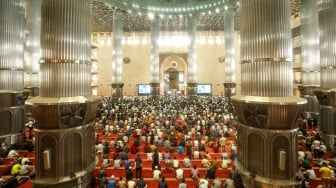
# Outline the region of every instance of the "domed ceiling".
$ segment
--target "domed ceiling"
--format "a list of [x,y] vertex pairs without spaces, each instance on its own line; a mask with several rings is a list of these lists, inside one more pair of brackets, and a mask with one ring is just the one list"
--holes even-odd
[[[227,9],[232,9],[236,11],[235,22],[235,29],[239,31],[239,1],[235,0],[92,0],[93,5],[92,12],[93,17],[92,24],[92,32],[112,32],[113,18],[113,12],[117,10],[122,11],[124,15],[123,30],[125,32],[143,32],[150,31],[150,17],[157,14],[160,18],[160,31],[187,31],[187,16],[193,16],[197,18],[197,31],[224,31],[224,11]],[[292,15],[299,15],[300,4],[300,0],[291,0],[292,11]]]

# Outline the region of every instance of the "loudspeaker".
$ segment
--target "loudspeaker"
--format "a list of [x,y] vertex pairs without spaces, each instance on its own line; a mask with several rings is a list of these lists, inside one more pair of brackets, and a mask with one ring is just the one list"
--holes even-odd
[[282,151],[279,151],[279,169],[281,170],[285,170],[286,166],[286,152],[284,150],[280,150]]
[[44,152],[43,150],[43,155],[44,169],[50,169],[50,150],[45,150]]

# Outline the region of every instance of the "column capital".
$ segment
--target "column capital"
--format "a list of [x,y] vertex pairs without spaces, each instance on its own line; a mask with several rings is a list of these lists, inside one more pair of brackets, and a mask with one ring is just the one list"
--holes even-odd
[[315,95],[314,92],[315,90],[319,88],[320,87],[315,86],[303,85],[299,85],[298,88],[300,90],[301,96],[308,96],[306,95],[310,96],[314,96]]
[[187,85],[187,87],[197,87],[197,83],[195,82],[188,82]]
[[113,88],[123,88],[124,84],[125,83],[112,83],[111,86]]
[[236,87],[236,83],[223,83],[224,87],[227,88],[235,88]]
[[336,89],[326,89],[320,88],[316,90],[315,89],[315,94],[318,99],[320,103],[320,105],[329,106],[331,106],[336,107]]

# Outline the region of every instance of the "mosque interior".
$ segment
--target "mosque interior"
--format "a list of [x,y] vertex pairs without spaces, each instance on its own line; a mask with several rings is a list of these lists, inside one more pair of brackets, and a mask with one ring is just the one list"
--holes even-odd
[[12,0],[0,2],[0,86],[0,142],[12,145],[19,143],[27,121],[34,119],[34,154],[36,174],[33,187],[71,187],[80,182],[84,187],[88,186],[96,166],[96,114],[103,98],[116,105],[125,97],[138,96],[158,101],[167,96],[196,98],[200,96],[223,98],[233,105],[238,120],[237,131],[237,156],[233,166],[239,171],[245,187],[273,188],[278,187],[301,187],[294,177],[299,170],[298,153],[298,128],[297,120],[301,117],[318,120],[319,131],[323,134],[323,141],[329,152],[334,152],[336,126],[336,98],[335,29],[336,3],[332,0],[188,0]]

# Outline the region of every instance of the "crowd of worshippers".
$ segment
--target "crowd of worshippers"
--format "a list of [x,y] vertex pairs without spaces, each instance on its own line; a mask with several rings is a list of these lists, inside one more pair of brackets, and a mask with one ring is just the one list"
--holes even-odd
[[[126,97],[118,101],[113,101],[105,98],[99,108],[97,115],[96,129],[101,130],[103,135],[96,134],[96,141],[97,163],[102,160],[101,170],[99,171],[98,180],[100,187],[110,183],[113,185],[118,183],[113,177],[107,180],[105,176],[104,168],[109,167],[120,168],[123,164],[125,168],[125,181],[121,176],[118,182],[122,184],[119,188],[128,182],[128,187],[132,187],[137,184],[134,179],[143,180],[142,173],[142,160],[152,161],[153,179],[162,180],[162,178],[160,161],[165,160],[165,170],[175,169],[176,178],[185,184],[185,178],[191,178],[195,180],[199,180],[199,188],[209,187],[207,179],[216,180],[212,182],[217,187],[222,184],[220,179],[216,175],[216,171],[218,167],[227,169],[236,156],[236,144],[232,141],[227,141],[227,137],[236,137],[236,119],[234,113],[234,107],[223,97],[163,97],[159,98],[133,97]],[[242,187],[240,176],[237,170],[232,170],[231,178],[226,179],[224,183],[228,188],[236,186]],[[170,157],[170,153],[176,152],[181,154],[186,152],[186,155],[182,162],[183,167],[192,168],[190,175],[186,176],[178,159]],[[196,165],[192,165],[191,159],[200,159],[202,167],[207,168],[205,177],[200,177]],[[212,152],[217,153],[221,153],[221,164],[206,151],[206,148],[212,148]],[[143,150],[147,155],[147,159],[142,159],[138,153],[140,144],[143,146]],[[138,154],[134,160],[133,165],[128,158],[128,153]],[[108,142],[105,137],[118,134],[118,137]],[[107,158],[113,149],[113,162]],[[230,156],[225,149],[228,145],[230,148]],[[163,152],[159,152],[161,147],[168,148]],[[129,143],[130,137],[133,137],[133,143]],[[135,174],[133,174],[132,168],[135,168]]]
[[[19,150],[26,150],[31,153],[34,149],[34,136],[31,129],[29,132],[29,136],[26,136],[24,132],[16,137],[18,138],[17,142],[13,144],[9,144],[9,143],[5,141],[1,143],[0,150],[0,165],[6,165],[1,175],[10,176],[7,180],[0,178],[0,187],[16,187],[21,184],[30,179],[34,179],[36,175],[35,169],[27,154],[20,155]],[[6,160],[10,162],[5,163],[3,159],[8,159]],[[27,129],[29,128],[26,123]],[[31,122],[29,120],[27,123]]]
[[311,181],[318,178],[313,167],[317,168],[320,175],[322,186],[327,187],[336,187],[336,185],[331,185],[334,184],[328,181],[335,179],[335,172],[334,170],[336,166],[336,152],[335,148],[328,148],[323,138],[323,134],[319,131],[317,118],[307,117],[307,113],[303,113],[299,119],[298,124],[299,129],[298,134],[298,142],[299,146],[298,150],[298,159],[300,168],[297,173],[296,178],[298,181],[302,181],[302,187],[309,187]]

